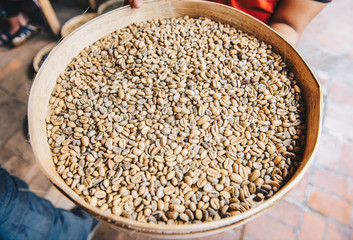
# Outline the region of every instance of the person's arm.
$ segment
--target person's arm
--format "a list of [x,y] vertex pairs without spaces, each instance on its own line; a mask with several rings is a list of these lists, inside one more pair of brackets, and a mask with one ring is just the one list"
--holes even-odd
[[282,0],[277,8],[268,25],[280,34],[289,42],[295,46],[299,38],[299,37],[305,28],[316,15],[327,5],[326,1],[304,0]]

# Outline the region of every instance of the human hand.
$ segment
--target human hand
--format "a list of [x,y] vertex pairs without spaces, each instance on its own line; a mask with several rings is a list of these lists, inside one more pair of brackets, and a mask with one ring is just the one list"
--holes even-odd
[[138,8],[141,7],[141,6],[143,2],[143,0],[128,0],[130,5],[134,8]]

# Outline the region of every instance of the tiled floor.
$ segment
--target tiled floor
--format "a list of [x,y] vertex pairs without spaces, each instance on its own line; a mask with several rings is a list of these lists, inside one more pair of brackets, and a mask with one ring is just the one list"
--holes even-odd
[[[245,225],[221,235],[211,237],[210,239],[240,239],[244,240],[263,239],[306,239],[311,240],[316,239],[335,240],[353,239],[353,91],[353,23],[352,19],[353,1],[349,0],[334,0],[309,26],[304,33],[297,48],[317,76],[322,86],[324,94],[324,110],[323,129],[318,153],[313,165],[307,174],[289,195],[276,206]],[[0,164],[13,174],[19,176],[28,182],[31,189],[39,195],[51,200],[57,207],[70,208],[74,205],[59,193],[41,172],[34,160],[30,145],[23,135],[23,124],[26,113],[28,95],[33,75],[31,71],[31,62],[36,52],[49,42],[54,40],[47,34],[42,33],[20,47],[13,49],[0,48]],[[101,226],[95,239],[134,239],[133,236],[120,235],[106,226]],[[62,23],[69,17],[84,11],[57,7],[56,9]]]

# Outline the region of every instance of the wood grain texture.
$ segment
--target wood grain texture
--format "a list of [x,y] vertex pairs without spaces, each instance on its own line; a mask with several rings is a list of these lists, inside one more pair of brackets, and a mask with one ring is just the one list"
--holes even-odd
[[49,0],[38,0],[40,6],[50,27],[52,31],[55,35],[58,35],[60,30],[61,25],[51,4]]

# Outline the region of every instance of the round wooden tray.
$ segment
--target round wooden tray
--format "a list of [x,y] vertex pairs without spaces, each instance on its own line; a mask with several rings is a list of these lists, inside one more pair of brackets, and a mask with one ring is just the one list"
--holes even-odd
[[122,7],[124,4],[124,0],[110,0],[103,3],[99,6],[97,11],[98,15],[100,15],[115,9]]
[[[97,17],[79,28],[61,41],[51,52],[42,66],[37,75],[31,90],[28,109],[29,123],[29,129],[33,150],[37,161],[46,175],[60,191],[72,200],[76,204],[100,220],[110,224],[121,230],[126,231],[136,236],[151,236],[155,238],[169,238],[167,239],[198,237],[213,234],[238,226],[278,203],[299,181],[307,170],[314,157],[316,151],[321,128],[322,102],[321,90],[317,80],[303,59],[291,45],[275,32],[259,21],[233,8],[224,5],[203,1],[155,1],[144,3],[140,9],[133,9],[128,6],[117,9]],[[50,96],[59,75],[69,63],[82,49],[115,30],[133,23],[155,18],[165,18],[187,16],[192,17],[207,17],[214,20],[229,24],[237,28],[254,35],[260,39],[272,45],[275,51],[285,57],[287,64],[296,77],[302,90],[305,101],[307,114],[307,138],[302,163],[292,178],[273,196],[256,207],[239,215],[212,222],[197,224],[175,225],[171,226],[143,223],[105,213],[90,205],[82,199],[68,187],[56,171],[47,141],[45,120]]]
[[38,71],[41,66],[40,63],[41,65],[44,61],[41,64],[42,59],[44,55],[49,54],[49,53],[53,48],[56,44],[56,42],[51,42],[43,47],[43,48],[39,50],[33,59],[33,68],[35,72],[39,72]]
[[64,38],[68,35],[73,31],[82,25],[96,17],[98,15],[95,13],[84,13],[86,14],[79,15],[72,18],[65,22],[62,27],[60,31],[62,37]]

